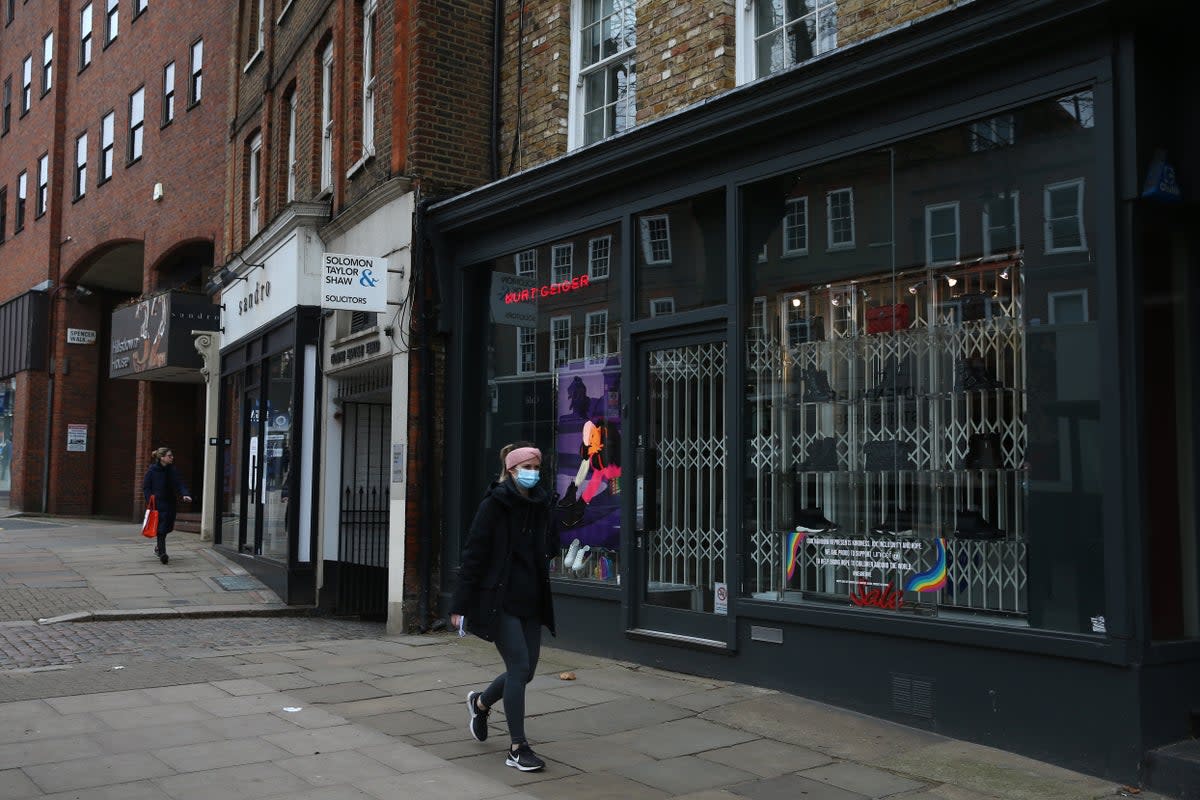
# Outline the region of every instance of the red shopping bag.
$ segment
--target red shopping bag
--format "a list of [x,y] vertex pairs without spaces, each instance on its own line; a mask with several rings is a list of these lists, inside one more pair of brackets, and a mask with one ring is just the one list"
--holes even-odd
[[142,529],[142,535],[148,538],[155,538],[157,535],[158,521],[159,519],[155,496],[150,496],[144,517]]

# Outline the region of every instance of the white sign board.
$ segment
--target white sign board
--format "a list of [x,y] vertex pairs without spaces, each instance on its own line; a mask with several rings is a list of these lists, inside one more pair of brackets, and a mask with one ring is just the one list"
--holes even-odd
[[95,343],[97,336],[96,330],[69,328],[67,330],[67,344],[79,344],[83,345]]
[[66,448],[68,452],[87,452],[88,427],[87,424],[67,424],[67,446]]
[[491,310],[493,323],[528,327],[537,325],[537,303],[531,292],[536,286],[536,276],[520,276],[509,273],[494,272],[492,276],[491,289]]
[[322,257],[321,288],[321,308],[371,312],[384,312],[387,308],[387,259],[342,254],[324,253]]
[[714,614],[728,615],[728,591],[727,584],[722,582],[714,582]]

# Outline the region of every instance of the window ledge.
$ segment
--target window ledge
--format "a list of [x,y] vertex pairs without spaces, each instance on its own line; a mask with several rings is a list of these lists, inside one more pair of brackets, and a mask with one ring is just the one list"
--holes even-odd
[[[330,343],[330,347],[337,347],[355,341],[377,337],[382,331],[377,321],[375,324],[365,327],[361,329],[333,339]],[[349,311],[346,313],[354,313]]]
[[373,150],[364,153],[355,163],[350,166],[346,173],[346,178],[350,179],[358,172],[363,169],[368,162],[374,158],[374,154]]
[[286,16],[287,16],[294,4],[294,0],[286,0],[283,7],[278,16],[276,22],[278,24],[282,24]]
[[256,64],[256,63],[262,59],[264,52],[264,50],[260,47],[255,53],[250,56],[243,70],[244,73],[248,73]]

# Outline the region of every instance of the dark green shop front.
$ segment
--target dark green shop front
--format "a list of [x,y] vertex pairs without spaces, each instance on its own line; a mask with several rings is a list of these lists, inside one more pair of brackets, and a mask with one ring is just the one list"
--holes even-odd
[[1198,69],[1178,65],[1161,29],[1117,12],[1122,4],[1025,2],[975,5],[765,81],[432,208],[429,215],[450,349],[448,463],[444,592],[451,589],[463,531],[507,441],[530,439],[542,446],[565,528],[554,572],[561,644],[630,660],[769,686],[1128,782],[1154,782],[1155,748],[1190,737],[1200,699],[1200,607],[1197,602],[1195,374],[1196,204],[1143,194],[1146,175],[1161,175],[1163,154],[1185,185],[1196,172],[1197,113],[1178,106]]

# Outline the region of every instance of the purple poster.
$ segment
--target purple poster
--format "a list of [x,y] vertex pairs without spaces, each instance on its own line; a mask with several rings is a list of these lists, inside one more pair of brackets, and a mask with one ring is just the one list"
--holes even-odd
[[562,546],[567,546],[574,539],[593,548],[619,548],[620,535],[620,358],[614,355],[601,362],[564,368],[558,375],[557,473],[554,486],[560,497],[559,506]]

